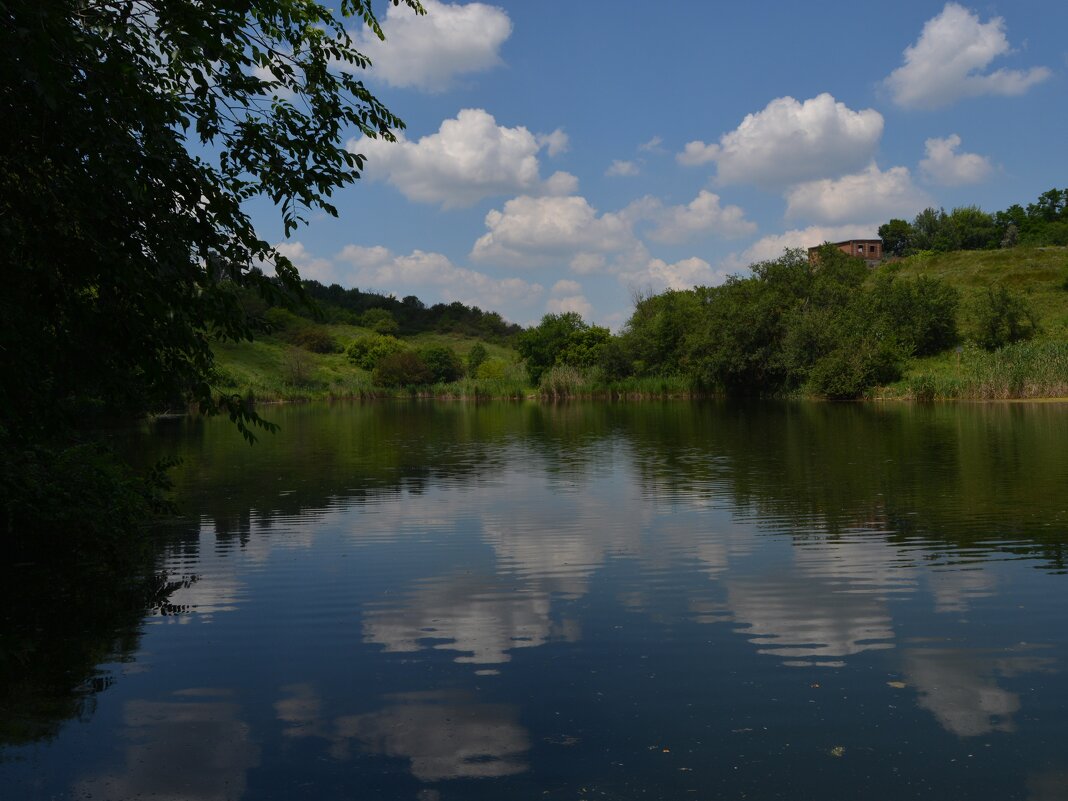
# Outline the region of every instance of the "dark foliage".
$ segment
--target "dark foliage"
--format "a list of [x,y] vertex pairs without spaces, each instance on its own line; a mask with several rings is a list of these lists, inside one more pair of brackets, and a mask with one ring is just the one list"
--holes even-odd
[[[388,314],[396,324],[394,331],[380,331],[384,333],[414,334],[426,332],[457,333],[498,342],[506,342],[521,330],[520,326],[506,322],[497,312],[489,312],[457,302],[446,304],[441,303],[428,307],[415,296],[407,296],[401,300],[389,295],[344,288],[337,284],[325,286],[315,281],[305,281],[303,285],[307,295],[319,305],[321,314],[333,321],[365,325],[366,315],[376,309]],[[383,317],[370,317],[373,322]],[[370,325],[375,331],[380,330],[374,325]]]
[[459,357],[451,348],[443,346],[435,346],[422,349],[417,352],[429,371],[434,383],[447,383],[457,381],[462,377],[464,372],[463,365]]
[[[345,21],[323,5],[292,0],[50,0],[5,0],[0,6],[0,249],[5,279],[0,305],[0,449],[5,484],[0,489],[0,530],[76,523],[36,518],[30,492],[63,482],[48,472],[74,459],[87,468],[75,480],[111,475],[109,485],[133,499],[132,491],[118,473],[90,469],[99,459],[80,449],[101,416],[124,417],[196,403],[205,412],[225,411],[250,440],[252,425],[271,427],[241,400],[214,392],[211,340],[243,340],[266,328],[263,307],[298,301],[304,293],[293,265],[257,235],[245,210],[246,201],[263,196],[279,206],[287,234],[313,209],[335,213],[328,196],[358,178],[364,157],[346,151],[341,135],[352,127],[369,136],[391,138],[402,125],[354,75],[369,62],[356,50]],[[341,9],[382,35],[367,0],[349,0]],[[25,453],[33,453],[35,484],[11,480]],[[275,77],[264,81],[255,74],[264,69]],[[123,512],[117,526],[138,514]],[[260,306],[244,302],[259,295]]]
[[977,320],[976,341],[982,347],[988,350],[994,350],[1014,342],[1030,339],[1036,334],[1038,328],[1034,312],[1026,298],[1019,294],[1010,291],[1003,286],[990,287],[980,298],[977,307]]
[[376,384],[388,387],[419,386],[433,383],[435,379],[433,372],[420,355],[416,351],[404,350],[385,355],[378,362],[374,370],[373,377]]

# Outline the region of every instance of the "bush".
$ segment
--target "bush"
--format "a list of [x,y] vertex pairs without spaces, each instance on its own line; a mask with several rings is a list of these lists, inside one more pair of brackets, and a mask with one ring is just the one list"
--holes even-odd
[[293,343],[311,352],[323,354],[334,353],[339,351],[338,343],[327,331],[320,327],[310,326],[297,331],[292,338]]
[[476,378],[486,380],[499,380],[503,379],[507,376],[509,364],[503,359],[498,357],[491,357],[480,364],[476,372]]
[[273,307],[265,311],[263,316],[271,332],[286,331],[296,329],[306,325],[307,322],[287,309],[279,307]]
[[309,385],[311,376],[312,366],[310,359],[302,349],[295,347],[290,347],[284,357],[282,366],[283,380],[288,384],[295,387],[304,387]]
[[392,334],[398,332],[399,326],[395,318],[388,310],[379,308],[373,308],[363,313],[359,319],[360,325],[380,334]]
[[430,371],[433,383],[449,383],[459,380],[463,374],[463,365],[456,353],[450,348],[446,346],[435,346],[422,349],[418,354]]
[[374,369],[380,360],[385,356],[403,351],[405,347],[401,341],[392,336],[377,334],[372,334],[357,338],[346,348],[346,353],[351,362],[364,369],[369,370]]
[[817,393],[831,399],[856,399],[873,386],[889,383],[900,378],[900,355],[893,347],[884,342],[867,340],[836,349],[815,364],[810,372],[810,386]]
[[1030,303],[1021,295],[1009,291],[1003,286],[989,288],[979,299],[976,317],[977,321],[976,340],[979,345],[988,350],[994,350],[1012,343],[1032,338],[1038,329],[1036,318]]
[[408,350],[403,350],[384,355],[378,362],[374,370],[373,377],[376,384],[389,387],[426,385],[434,382],[433,373],[418,353]]
[[485,362],[488,357],[488,351],[480,341],[474,345],[467,354],[467,371],[469,375],[477,375],[479,367]]

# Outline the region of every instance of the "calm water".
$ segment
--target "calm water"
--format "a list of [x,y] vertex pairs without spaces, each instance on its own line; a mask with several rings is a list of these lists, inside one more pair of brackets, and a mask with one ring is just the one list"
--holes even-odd
[[88,592],[26,628],[39,634],[5,682],[0,798],[7,799],[655,799],[1068,799],[1068,405],[748,405],[677,403],[539,405],[414,403],[291,407],[268,410],[283,431],[248,449],[226,421],[182,421],[146,431],[136,447],[185,460],[175,475],[187,518],[163,531],[157,594]]

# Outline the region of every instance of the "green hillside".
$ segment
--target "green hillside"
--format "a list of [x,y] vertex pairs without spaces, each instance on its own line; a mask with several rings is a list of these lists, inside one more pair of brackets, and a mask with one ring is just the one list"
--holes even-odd
[[[362,369],[351,362],[343,350],[356,338],[373,334],[370,329],[353,325],[304,322],[303,329],[318,329],[330,335],[337,344],[338,353],[317,353],[294,344],[293,331],[281,331],[250,342],[221,342],[214,345],[220,390],[263,401],[315,399],[338,397],[382,397],[409,393],[375,386],[370,371]],[[485,348],[489,359],[496,359],[508,366],[497,380],[461,381],[453,385],[433,387],[433,394],[443,396],[508,395],[517,394],[516,386],[523,386],[526,380],[516,380],[513,366],[519,357],[514,350],[506,346],[459,334],[421,333],[399,338],[405,345],[413,349],[441,346],[451,348],[465,364],[472,348],[479,343]]]
[[1036,339],[1068,342],[1068,247],[1020,247],[986,251],[962,251],[920,254],[877,268],[910,277],[924,275],[942,280],[958,289],[962,296],[959,320],[960,332],[967,338],[975,325],[975,310],[978,299],[990,286],[1002,285],[1015,292],[1023,293],[1032,306],[1041,327]]
[[[906,277],[926,276],[942,280],[961,292],[958,326],[962,340],[960,349],[909,361],[902,380],[873,393],[878,396],[935,399],[970,399],[1056,397],[1068,396],[1068,247],[1017,247],[1009,249],[918,254],[877,268]],[[1031,308],[1039,328],[1031,341],[1018,343],[992,353],[975,346],[978,307],[989,288],[1001,286],[1021,296]]]

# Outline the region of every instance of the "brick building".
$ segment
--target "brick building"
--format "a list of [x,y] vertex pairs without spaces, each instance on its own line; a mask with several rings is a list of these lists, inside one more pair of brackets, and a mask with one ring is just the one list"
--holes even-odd
[[[883,260],[882,243],[881,239],[854,239],[831,244],[846,254],[863,259],[872,267]],[[808,248],[809,263],[815,263],[818,259],[818,252],[821,246]]]

